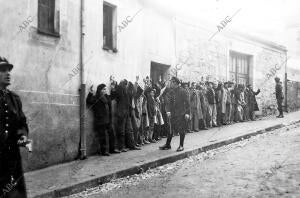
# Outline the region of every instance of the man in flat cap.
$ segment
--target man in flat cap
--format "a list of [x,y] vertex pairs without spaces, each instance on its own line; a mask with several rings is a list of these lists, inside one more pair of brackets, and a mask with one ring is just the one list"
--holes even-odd
[[189,97],[187,91],[183,88],[179,86],[180,82],[178,78],[174,77],[172,77],[171,82],[171,88],[172,90],[166,104],[166,109],[167,115],[171,122],[171,126],[172,130],[169,133],[167,139],[166,144],[160,147],[158,147],[162,150],[166,150],[171,149],[171,142],[173,135],[174,132],[178,132],[180,135],[180,144],[177,150],[178,152],[184,150],[183,146],[184,144],[184,140],[187,129],[185,123],[189,120],[190,110],[190,106]]
[[26,189],[23,174],[20,151],[18,146],[23,146],[27,143],[28,127],[26,122],[26,118],[22,110],[22,104],[19,96],[6,88],[10,85],[10,73],[13,67],[6,59],[0,57],[0,191],[0,197],[3,198],[27,198]]
[[281,118],[285,117],[283,115],[282,105],[284,98],[283,91],[282,82],[281,82],[279,77],[276,77],[275,80],[276,84],[275,88],[276,94],[276,98],[278,107],[279,115],[278,114],[277,118]]

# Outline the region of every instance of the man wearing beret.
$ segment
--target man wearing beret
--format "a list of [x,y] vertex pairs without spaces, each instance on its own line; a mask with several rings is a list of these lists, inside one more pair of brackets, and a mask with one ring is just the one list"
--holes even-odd
[[10,73],[13,67],[6,59],[0,57],[0,191],[0,197],[7,198],[13,197],[20,198],[27,198],[26,189],[23,174],[20,151],[18,146],[23,146],[27,143],[28,127],[25,116],[22,109],[22,104],[19,96],[6,88],[10,85]]
[[168,118],[171,122],[171,126],[172,130],[169,133],[167,139],[166,144],[160,147],[158,147],[162,150],[166,150],[171,149],[171,141],[173,136],[173,132],[178,132],[180,135],[180,144],[177,150],[179,152],[184,150],[183,146],[184,144],[184,140],[187,129],[185,123],[189,120],[190,110],[190,105],[188,93],[183,88],[179,86],[180,82],[178,78],[174,77],[172,77],[171,82],[171,89],[173,90],[170,95],[167,101],[166,106],[166,110]]

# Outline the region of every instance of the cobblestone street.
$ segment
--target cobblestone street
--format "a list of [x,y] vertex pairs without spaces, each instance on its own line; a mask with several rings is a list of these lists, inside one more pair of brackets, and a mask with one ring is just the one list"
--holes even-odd
[[70,198],[85,197],[89,198],[96,197],[138,197],[224,197],[300,197],[300,157],[300,124],[284,128],[246,140],[204,153],[150,170],[142,174],[115,180],[103,185],[69,197]]

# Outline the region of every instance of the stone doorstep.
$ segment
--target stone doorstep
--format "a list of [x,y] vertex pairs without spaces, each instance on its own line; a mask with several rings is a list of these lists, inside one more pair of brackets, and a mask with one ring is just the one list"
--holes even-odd
[[300,123],[300,119],[296,121],[293,121],[288,123],[275,125],[240,136],[232,138],[222,141],[218,142],[202,147],[195,149],[188,150],[168,156],[165,156],[156,160],[143,163],[144,164],[134,166],[130,168],[125,169],[93,179],[86,181],[67,187],[46,192],[40,192],[40,194],[33,197],[34,198],[49,198],[66,196],[78,193],[85,190],[108,182],[113,179],[120,178],[136,174],[142,173],[143,171],[177,161],[194,155],[221,147],[227,145],[247,139],[260,134],[267,133],[271,131],[291,125],[298,123]]

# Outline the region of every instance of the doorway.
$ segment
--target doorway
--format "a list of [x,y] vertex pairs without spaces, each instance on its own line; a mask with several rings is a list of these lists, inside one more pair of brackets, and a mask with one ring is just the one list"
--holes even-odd
[[250,66],[250,62],[251,56],[249,55],[243,54],[236,52],[231,51],[230,54],[230,67],[229,71],[230,75],[230,79],[231,81],[235,81],[238,84],[242,84],[246,85],[249,84],[249,78]]
[[167,80],[168,72],[168,71],[170,67],[170,65],[163,64],[151,61],[151,67],[150,76],[154,84],[155,83],[159,81],[159,79],[160,77],[162,81],[166,81]]

